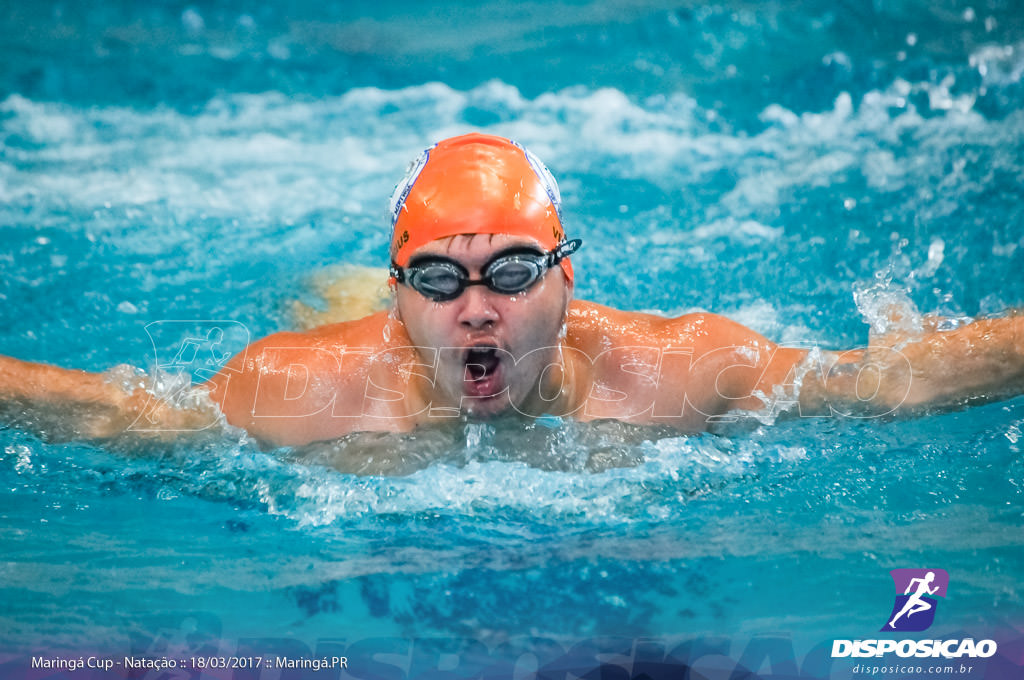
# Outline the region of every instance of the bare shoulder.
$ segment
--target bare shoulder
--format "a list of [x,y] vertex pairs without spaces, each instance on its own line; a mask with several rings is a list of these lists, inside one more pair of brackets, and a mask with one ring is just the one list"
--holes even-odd
[[384,347],[385,312],[361,319],[328,325],[301,332],[279,332],[254,342],[229,361],[206,385],[231,424],[242,427],[266,442],[289,443],[302,440],[307,434],[325,430],[331,423],[330,414],[336,410],[348,410],[354,407],[348,402],[361,400],[367,372],[373,356]]
[[701,312],[672,317],[633,311],[625,311],[586,301],[573,301],[569,312],[567,338],[570,345],[587,352],[606,350],[610,347],[626,345],[638,346],[653,344],[662,347],[687,347],[699,351],[707,351],[718,347],[767,342],[761,335],[741,324],[721,315]]
[[637,422],[673,424],[682,429],[696,431],[706,427],[708,417],[734,409],[757,409],[764,405],[757,392],[771,392],[773,385],[785,382],[790,371],[803,354],[802,350],[781,348],[757,332],[724,316],[702,312],[673,317],[617,310],[588,302],[578,302],[571,307],[566,339],[570,346],[585,353],[590,363],[581,362],[590,372],[591,383],[614,391],[611,398],[597,390],[576,388],[578,394],[588,393],[586,416],[591,417],[610,417]]
[[690,334],[699,339],[703,339],[714,347],[729,346],[741,346],[753,344],[772,345],[764,336],[750,328],[736,321],[721,315],[705,312],[699,312],[667,320],[672,329]]
[[286,331],[272,334],[252,343],[229,361],[221,373],[241,373],[269,371],[297,363],[313,368],[325,363],[334,363],[335,359],[345,354],[368,354],[380,350],[384,345],[383,331],[387,313],[381,312],[358,320],[336,323],[298,332]]

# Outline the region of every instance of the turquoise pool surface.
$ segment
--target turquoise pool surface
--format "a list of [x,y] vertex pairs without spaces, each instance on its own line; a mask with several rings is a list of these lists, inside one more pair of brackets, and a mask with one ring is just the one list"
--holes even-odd
[[[386,265],[386,200],[411,159],[433,140],[475,130],[517,138],[543,159],[560,182],[567,232],[586,241],[575,258],[577,296],[621,308],[675,315],[703,309],[727,315],[782,343],[845,349],[934,311],[957,322],[1024,305],[1024,11],[1014,2],[652,2],[461,3],[79,2],[0,3],[0,354],[100,372],[124,363],[163,377],[188,328],[225,329],[204,351],[221,360],[253,339],[291,326],[291,302],[319,303],[308,287],[315,273],[337,264]],[[467,422],[408,436],[361,436],[337,446],[429,461],[400,476],[354,475],[285,451],[263,451],[238,433],[140,454],[83,444],[46,442],[15,428],[0,429],[0,677],[20,677],[31,654],[203,653],[348,654],[351,678],[526,677],[568,649],[584,650],[547,674],[628,655],[622,678],[641,676],[641,660],[701,640],[706,677],[728,677],[737,666],[770,677],[853,678],[852,661],[828,658],[833,639],[876,638],[893,605],[892,568],[942,568],[951,578],[929,637],[997,636],[1010,664],[987,677],[1010,677],[1020,666],[1024,608],[1024,398],[912,418],[749,418],[714,435],[544,419],[529,427]],[[300,677],[303,671],[264,669],[192,670],[182,677]],[[634,464],[591,473],[585,461],[603,453]],[[466,659],[522,658],[534,660],[490,672]]]

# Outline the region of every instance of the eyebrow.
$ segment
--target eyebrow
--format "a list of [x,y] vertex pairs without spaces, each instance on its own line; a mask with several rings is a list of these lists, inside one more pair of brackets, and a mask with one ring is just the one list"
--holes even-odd
[[446,252],[450,252],[453,245],[457,239],[463,238],[467,238],[467,245],[471,244],[473,240],[479,236],[487,236],[489,245],[493,242],[493,238],[498,234],[484,234],[475,233],[471,234],[456,234],[448,238],[445,248]]
[[[533,245],[521,244],[519,245],[512,245],[497,252],[490,256],[482,265],[483,268],[488,264],[499,258],[517,253],[525,252],[529,252],[533,254],[543,254],[543,250]],[[449,262],[455,264],[464,269],[467,269],[466,265],[456,259],[442,254],[427,253],[419,255],[413,256],[406,267],[415,267],[421,264],[433,261]]]

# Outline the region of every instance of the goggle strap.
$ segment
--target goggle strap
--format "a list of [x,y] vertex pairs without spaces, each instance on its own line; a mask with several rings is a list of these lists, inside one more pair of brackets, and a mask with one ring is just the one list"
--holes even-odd
[[550,266],[557,264],[577,251],[582,244],[582,239],[573,239],[561,242],[552,252]]

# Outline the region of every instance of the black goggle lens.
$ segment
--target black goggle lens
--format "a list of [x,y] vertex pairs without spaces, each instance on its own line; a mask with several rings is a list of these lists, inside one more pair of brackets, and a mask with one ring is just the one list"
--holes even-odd
[[[454,299],[461,295],[469,285],[483,284],[495,292],[505,294],[521,293],[536,283],[542,276],[544,269],[539,263],[523,259],[522,254],[498,259],[486,268],[483,279],[478,282],[471,281],[466,274],[453,264],[442,262],[432,262],[408,268],[408,284],[424,296],[437,301],[445,301]],[[544,255],[538,253],[532,257],[543,261]]]
[[494,292],[509,295],[522,293],[537,283],[548,269],[579,248],[580,240],[566,241],[550,253],[542,253],[531,249],[500,255],[484,267],[482,279],[474,281],[470,279],[466,270],[455,262],[440,260],[429,260],[404,268],[392,265],[392,275],[429,299],[439,302],[457,299],[469,285],[485,285]]
[[409,284],[416,290],[425,296],[436,300],[455,299],[464,289],[465,275],[453,266],[445,263],[433,263],[414,269],[410,272]]
[[484,274],[484,279],[490,289],[500,293],[512,294],[521,292],[530,287],[540,279],[545,269],[541,266],[544,255],[538,254],[533,257],[537,261],[525,260],[520,256],[512,256],[508,258],[501,258],[488,267]]

